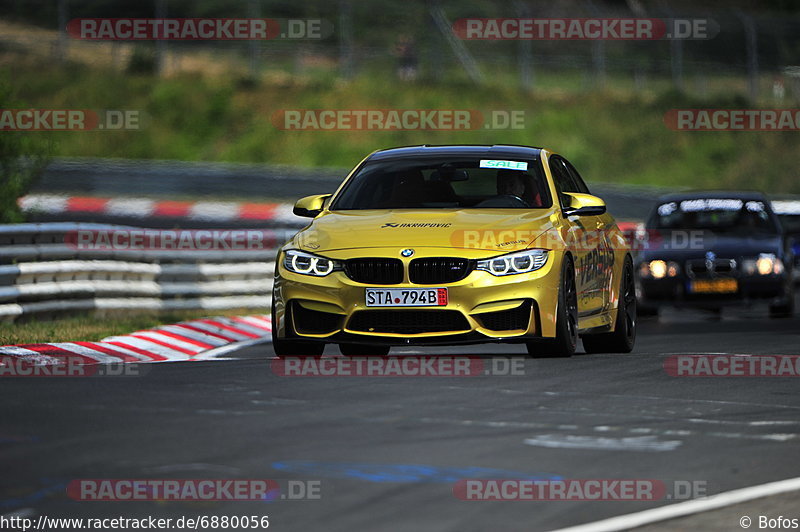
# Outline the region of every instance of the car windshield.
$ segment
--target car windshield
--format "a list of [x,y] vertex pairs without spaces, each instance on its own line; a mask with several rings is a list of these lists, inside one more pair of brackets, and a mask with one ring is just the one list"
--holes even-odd
[[332,205],[331,210],[398,209],[422,209],[499,208],[516,209],[549,208],[552,204],[547,183],[538,160],[515,159],[484,159],[476,158],[423,158],[372,162],[364,165],[349,181]]
[[767,211],[764,202],[755,200],[711,198],[700,198],[668,202],[659,205],[648,226],[657,229],[677,229],[682,230],[699,229],[723,232],[752,233],[759,232],[777,233],[779,230]]

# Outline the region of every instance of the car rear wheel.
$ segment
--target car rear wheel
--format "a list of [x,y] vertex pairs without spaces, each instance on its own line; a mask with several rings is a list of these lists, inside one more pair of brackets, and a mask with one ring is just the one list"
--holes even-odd
[[529,354],[533,357],[570,357],[576,350],[578,336],[577,332],[578,324],[577,291],[573,264],[570,257],[564,257],[557,307],[556,330],[556,338],[525,343]]
[[584,349],[588,353],[627,353],[632,351],[635,343],[636,334],[637,304],[635,292],[632,261],[628,258],[625,263],[620,284],[620,295],[614,332],[582,336]]

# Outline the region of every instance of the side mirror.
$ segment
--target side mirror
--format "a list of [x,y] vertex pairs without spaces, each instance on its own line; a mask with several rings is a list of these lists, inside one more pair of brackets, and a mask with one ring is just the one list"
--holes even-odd
[[600,198],[592,195],[580,193],[565,193],[570,199],[570,206],[563,211],[566,216],[598,216],[606,213],[607,208],[605,202]]
[[293,213],[297,216],[313,218],[319,215],[323,209],[325,201],[331,197],[331,194],[325,194],[323,195],[313,195],[302,198],[296,202],[293,209]]

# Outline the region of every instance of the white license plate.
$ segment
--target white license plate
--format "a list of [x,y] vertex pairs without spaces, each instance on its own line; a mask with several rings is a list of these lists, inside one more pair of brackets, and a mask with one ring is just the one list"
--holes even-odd
[[447,288],[427,288],[423,289],[409,288],[366,288],[366,307],[411,307],[434,306],[445,306],[448,302],[448,297]]

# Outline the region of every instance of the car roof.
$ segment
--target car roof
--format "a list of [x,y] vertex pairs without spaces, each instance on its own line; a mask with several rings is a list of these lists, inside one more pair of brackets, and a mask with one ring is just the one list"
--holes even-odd
[[503,157],[533,159],[539,159],[542,148],[517,145],[418,145],[378,150],[368,158],[372,161],[421,157],[436,156],[461,156],[484,157]]
[[734,191],[713,190],[709,191],[691,191],[667,194],[658,198],[658,202],[663,203],[663,202],[678,201],[696,199],[729,199],[752,200],[767,201],[766,197],[763,193],[756,191]]

